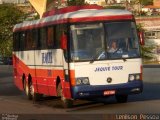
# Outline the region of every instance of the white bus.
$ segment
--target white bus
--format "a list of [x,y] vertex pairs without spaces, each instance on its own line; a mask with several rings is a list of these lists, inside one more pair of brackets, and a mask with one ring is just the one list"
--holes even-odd
[[128,95],[133,94],[141,93],[143,89],[142,74],[142,61],[140,51],[140,41],[138,36],[134,17],[131,13],[125,10],[116,10],[104,9],[98,6],[92,5],[90,6],[74,6],[57,10],[54,10],[44,14],[42,19],[26,22],[15,25],[14,30],[14,50],[13,55],[14,77],[14,81],[17,87],[26,92],[28,99],[38,100],[42,95],[62,97],[61,98],[64,107],[70,107],[73,105],[73,101],[77,99],[84,99],[102,97],[115,96],[118,102],[127,102]]

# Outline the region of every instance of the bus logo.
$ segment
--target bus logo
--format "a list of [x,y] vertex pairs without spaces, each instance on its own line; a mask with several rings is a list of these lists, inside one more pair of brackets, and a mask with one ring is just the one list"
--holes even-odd
[[111,83],[112,82],[112,78],[110,77],[108,77],[107,80],[108,83]]
[[52,63],[52,52],[44,52],[46,53],[42,53],[42,64],[45,64]]

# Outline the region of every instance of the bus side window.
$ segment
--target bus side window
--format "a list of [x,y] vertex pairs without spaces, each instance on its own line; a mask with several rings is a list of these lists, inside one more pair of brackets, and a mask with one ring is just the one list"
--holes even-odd
[[55,48],[60,48],[60,39],[62,32],[61,27],[62,26],[58,25],[56,27],[56,35],[55,44]]
[[38,41],[38,29],[34,29],[33,31],[32,29],[32,36],[33,40],[32,47],[33,49],[37,49]]
[[55,48],[60,48],[60,43],[61,45],[60,40],[63,33],[67,33],[67,25],[61,24],[63,25],[57,25],[55,31],[56,29],[55,33],[56,37],[55,38]]
[[45,28],[40,28],[40,39],[39,37],[40,41],[38,42],[40,42],[39,46],[40,44],[39,48],[44,49],[48,48],[47,47],[47,43],[46,45],[47,39],[47,29]]
[[14,51],[18,51],[19,49],[19,44],[20,46],[19,39],[19,33],[17,32],[13,34],[15,35],[12,37],[14,37],[13,44],[13,49]]
[[25,50],[25,32],[21,32],[19,35],[20,41],[20,50],[23,50],[21,51]]
[[26,50],[30,50],[31,49],[32,39],[32,31],[30,30],[26,32],[26,36],[25,47]]
[[53,26],[49,26],[51,27],[48,27],[47,34],[47,47],[49,48],[53,48],[55,43],[54,44],[55,40],[55,31]]

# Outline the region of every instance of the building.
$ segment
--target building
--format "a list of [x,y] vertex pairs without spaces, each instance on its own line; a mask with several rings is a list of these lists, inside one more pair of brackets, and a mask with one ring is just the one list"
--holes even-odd
[[105,0],[85,0],[86,3],[91,4],[96,4],[102,6],[106,5],[106,4]]
[[160,0],[153,0],[153,5],[159,7],[160,7]]
[[142,11],[149,13],[151,13],[148,15],[160,15],[160,0],[153,0],[153,5],[151,5],[143,6]]
[[124,4],[127,3],[125,2],[129,3],[132,1],[130,0],[85,0],[86,3],[91,4],[96,4],[102,6],[106,5],[110,5],[121,4],[119,5]]
[[127,2],[130,3],[132,1],[130,0],[115,0],[117,4],[118,3],[123,3]]

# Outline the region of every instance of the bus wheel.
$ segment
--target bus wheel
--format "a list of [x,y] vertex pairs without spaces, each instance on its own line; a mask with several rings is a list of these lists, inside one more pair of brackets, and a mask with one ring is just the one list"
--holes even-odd
[[116,95],[116,99],[118,103],[126,103],[128,98],[128,95]]
[[33,102],[34,101],[38,101],[42,98],[42,94],[36,93],[35,92],[34,87],[31,81],[29,85],[30,85],[30,93],[32,97]]
[[24,81],[25,91],[26,95],[29,100],[33,99],[32,98],[32,95],[30,89],[30,83],[27,83],[26,80]]
[[62,91],[62,87],[60,83],[59,83],[57,88],[57,92],[58,96],[62,97],[61,98],[62,104],[64,108],[71,108],[73,105],[73,100],[65,98]]

